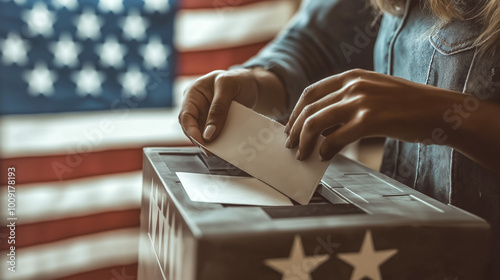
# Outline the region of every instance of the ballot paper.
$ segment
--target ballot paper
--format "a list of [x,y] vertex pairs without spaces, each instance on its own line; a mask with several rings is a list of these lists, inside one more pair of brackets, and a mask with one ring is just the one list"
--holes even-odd
[[266,184],[254,178],[250,177],[229,176],[204,174],[181,172],[175,172],[181,182],[185,190],[192,201],[216,203],[249,205],[270,206],[289,206],[294,204],[284,195],[280,193]]
[[302,162],[295,159],[297,148],[289,149],[284,146],[287,136],[284,132],[284,126],[279,123],[256,112],[238,103],[233,101],[230,107],[226,123],[219,136],[214,141],[203,144],[197,144],[256,178],[264,182],[302,205],[308,204],[330,162],[320,161],[319,148],[323,139],[322,135],[318,140],[311,156]]

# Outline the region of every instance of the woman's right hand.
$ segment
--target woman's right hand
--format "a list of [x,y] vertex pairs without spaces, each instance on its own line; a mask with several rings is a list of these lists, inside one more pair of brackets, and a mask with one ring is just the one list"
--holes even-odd
[[229,108],[233,100],[234,100],[252,109],[257,104],[258,85],[252,69],[238,69],[226,71],[218,70],[201,77],[188,86],[184,93],[184,99],[179,116],[179,121],[185,134],[189,137],[203,144],[207,141],[211,141],[219,135],[226,121]]

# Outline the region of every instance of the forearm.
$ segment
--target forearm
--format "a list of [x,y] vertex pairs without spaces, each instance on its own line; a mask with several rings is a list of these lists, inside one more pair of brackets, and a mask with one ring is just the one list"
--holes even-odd
[[282,83],[276,75],[271,72],[259,67],[252,70],[257,87],[257,100],[253,110],[275,119],[280,118],[285,110],[288,97],[286,96],[286,92]]
[[[378,29],[377,23],[372,26],[373,20],[365,0],[327,0],[323,1],[309,0],[304,1],[300,11],[288,27],[256,56],[242,65],[246,68],[262,67],[274,73],[282,83],[287,94],[287,113],[291,112],[304,88],[322,78],[353,68],[372,68],[373,58],[373,47]],[[363,44],[358,44],[361,39]]]
[[498,119],[500,116],[500,105],[496,103],[485,101],[481,101],[472,96],[466,95],[459,95],[457,99],[449,109],[443,115],[443,119],[448,127],[449,135],[449,145],[468,157],[496,173],[500,175],[500,122]]

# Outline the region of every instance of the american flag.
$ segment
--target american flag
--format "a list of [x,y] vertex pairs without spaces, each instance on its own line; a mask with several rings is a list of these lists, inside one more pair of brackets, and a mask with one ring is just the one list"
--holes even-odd
[[[0,0],[0,134],[1,171],[0,216],[1,279],[101,279],[136,280],[141,185],[142,147],[190,145],[177,122],[178,106],[182,99],[182,91],[188,82],[210,71],[241,63],[256,53],[283,28],[297,9],[298,0],[267,1],[245,0]],[[8,270],[10,246],[7,242],[13,233],[8,228],[8,170],[11,166],[15,168],[15,205],[11,217],[15,217],[15,273]]]

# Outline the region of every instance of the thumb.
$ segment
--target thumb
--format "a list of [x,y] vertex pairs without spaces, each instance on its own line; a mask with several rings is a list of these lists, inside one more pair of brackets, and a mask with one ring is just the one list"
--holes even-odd
[[215,139],[220,133],[222,129],[225,124],[230,106],[234,98],[237,89],[233,81],[229,81],[229,77],[225,76],[219,76],[215,81],[214,88],[214,96],[212,100],[208,114],[207,119],[203,133],[203,137],[205,141],[211,141]]

